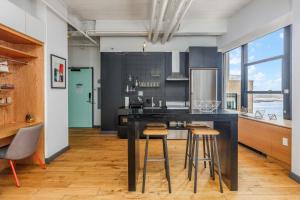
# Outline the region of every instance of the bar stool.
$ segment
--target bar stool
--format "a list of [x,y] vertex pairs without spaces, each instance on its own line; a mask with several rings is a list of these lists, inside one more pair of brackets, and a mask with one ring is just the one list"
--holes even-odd
[[[143,133],[146,137],[145,154],[144,161],[143,178],[142,189],[142,193],[146,192],[145,191],[145,186],[147,167],[147,163],[150,161],[164,161],[165,170],[166,172],[166,176],[168,183],[169,194],[170,192],[171,194],[171,183],[170,176],[169,161],[168,154],[167,139],[168,131],[166,128],[158,127],[149,127],[151,128],[146,128]],[[149,140],[150,136],[162,136],[163,145],[163,149],[164,157],[160,159],[148,158],[148,148]]]
[[[215,177],[214,162],[214,156],[216,156],[217,165],[218,169],[219,181],[220,192],[223,193],[221,168],[218,150],[217,137],[220,133],[217,130],[209,128],[200,128],[196,129],[192,129],[193,144],[190,145],[192,149],[192,153],[191,154],[189,162],[189,171],[188,176],[191,181],[192,171],[193,166],[195,168],[194,183],[194,193],[198,192],[197,191],[197,180],[198,164],[198,160],[207,161],[209,161],[210,173],[214,181]],[[199,144],[199,140],[200,136],[205,137],[206,141],[210,140],[210,148],[211,146],[210,150],[208,145],[207,148],[209,150],[208,157],[198,158]],[[206,143],[209,144],[209,142]]]
[[154,122],[150,122],[152,123],[147,123],[146,126],[146,128],[155,128],[153,129],[158,128],[165,128],[166,130],[167,126],[165,123]]
[[[189,144],[191,143],[192,139],[192,129],[199,128],[210,128],[202,123],[198,122],[193,122],[191,123],[187,123],[186,127],[188,130],[186,146],[185,158],[184,169],[186,169],[188,157],[189,159],[191,154],[191,149]],[[205,148],[205,141],[203,138],[203,155],[205,156],[206,153]],[[204,162],[204,168],[206,168],[206,162]]]

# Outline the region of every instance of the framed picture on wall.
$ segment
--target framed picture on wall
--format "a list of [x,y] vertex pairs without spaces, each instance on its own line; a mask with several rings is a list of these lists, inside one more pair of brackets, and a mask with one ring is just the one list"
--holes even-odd
[[65,89],[66,87],[66,59],[55,55],[53,54],[50,55],[51,74],[51,88]]

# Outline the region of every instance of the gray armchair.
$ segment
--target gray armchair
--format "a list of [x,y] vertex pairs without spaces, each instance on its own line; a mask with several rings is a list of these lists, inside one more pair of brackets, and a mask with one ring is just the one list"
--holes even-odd
[[16,161],[19,160],[32,156],[34,153],[36,159],[41,167],[45,170],[45,165],[42,161],[37,153],[35,153],[37,148],[38,143],[41,131],[43,124],[40,124],[33,126],[19,129],[18,133],[16,135],[10,144],[10,145],[0,148],[0,159],[5,159],[9,161],[10,166],[13,173],[17,188],[18,187],[20,187],[20,183],[15,170]]

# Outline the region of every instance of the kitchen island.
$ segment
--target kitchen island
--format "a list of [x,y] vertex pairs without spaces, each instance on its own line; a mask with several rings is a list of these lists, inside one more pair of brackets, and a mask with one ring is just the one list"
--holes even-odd
[[184,121],[188,122],[193,121],[208,121],[213,122],[215,129],[221,133],[218,138],[219,148],[219,152],[221,164],[223,180],[224,182],[231,191],[237,191],[238,187],[238,116],[237,112],[222,110],[218,110],[212,113],[204,113],[197,110],[192,111],[188,110],[176,110],[160,109],[146,110],[141,109],[137,110],[130,110],[128,117],[128,191],[136,191],[137,180],[140,168],[139,163],[140,156],[139,139],[143,131],[143,124],[146,122],[164,122],[166,123],[170,121]]

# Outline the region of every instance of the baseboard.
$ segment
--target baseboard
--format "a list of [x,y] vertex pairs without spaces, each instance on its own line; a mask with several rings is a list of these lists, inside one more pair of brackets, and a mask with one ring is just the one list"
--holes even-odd
[[48,158],[45,159],[46,164],[48,164],[54,160],[59,156],[65,152],[70,149],[70,146],[67,146],[65,147],[59,151]]
[[101,126],[99,125],[93,125],[93,128],[99,128],[100,130]]
[[300,176],[299,176],[296,174],[292,172],[290,172],[289,177],[296,181],[296,182],[300,183]]
[[105,131],[101,130],[101,133],[106,134],[117,134],[119,132],[115,131]]

